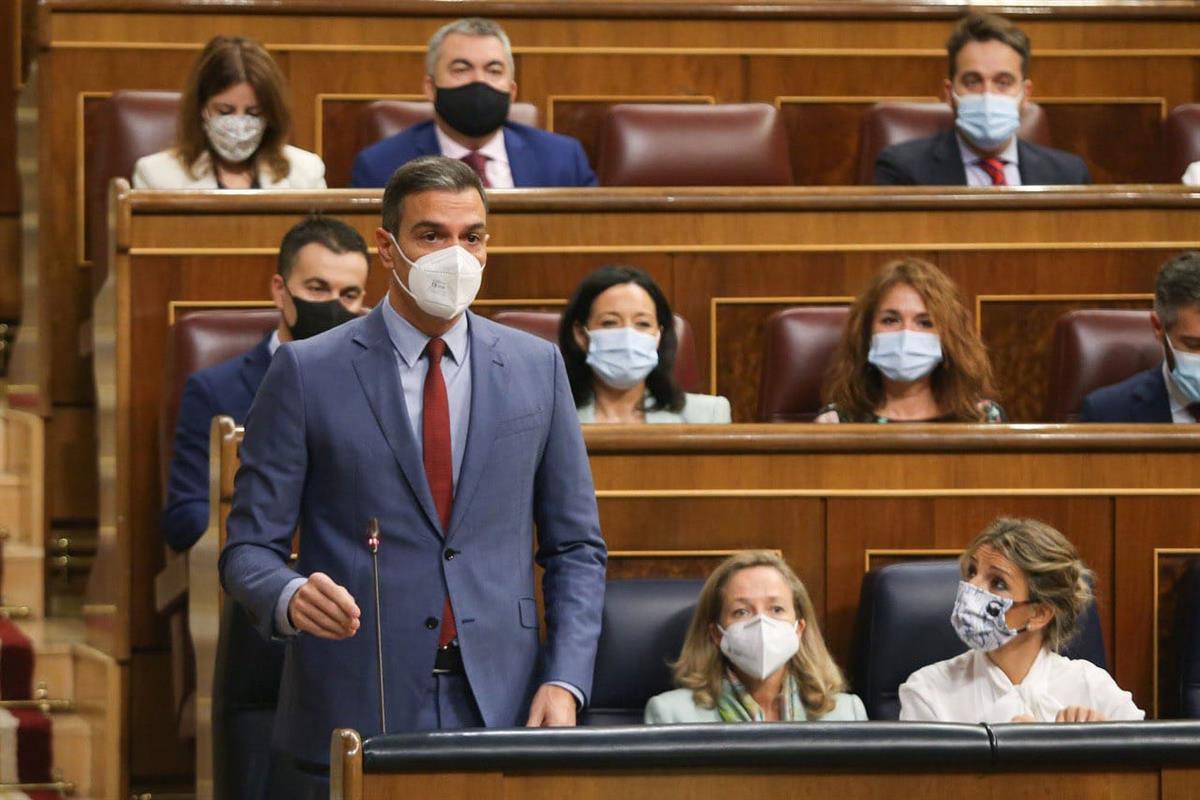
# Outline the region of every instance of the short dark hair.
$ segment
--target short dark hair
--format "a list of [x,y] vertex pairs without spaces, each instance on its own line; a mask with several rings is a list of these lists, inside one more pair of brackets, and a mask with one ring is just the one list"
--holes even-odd
[[952,81],[957,73],[957,55],[966,44],[974,42],[999,41],[1016,51],[1021,56],[1021,78],[1028,76],[1031,47],[1028,36],[1012,22],[1001,16],[993,14],[973,13],[960,20],[951,34],[946,44],[948,59],[948,75]]
[[369,265],[370,261],[366,244],[362,236],[352,227],[338,219],[313,214],[291,228],[282,239],[277,260],[277,272],[286,282],[289,278],[299,251],[309,244],[318,243],[337,255],[352,252],[360,253]]
[[1155,289],[1154,309],[1164,328],[1169,329],[1174,326],[1180,308],[1190,306],[1200,308],[1200,252],[1190,251],[1176,256],[1162,265],[1157,273]]
[[644,289],[654,301],[657,321],[662,330],[658,347],[658,364],[646,379],[646,386],[653,398],[656,407],[679,412],[685,405],[685,393],[675,382],[673,374],[678,343],[674,325],[674,317],[666,297],[655,281],[645,272],[632,266],[606,265],[595,270],[583,279],[571,297],[561,318],[559,333],[559,343],[576,407],[586,405],[594,395],[593,385],[594,375],[586,362],[587,354],[574,337],[574,327],[576,323],[586,328],[594,300],[601,293],[614,286],[633,283]]
[[407,162],[392,174],[384,191],[382,209],[382,226],[393,235],[398,235],[403,201],[409,195],[432,190],[438,190],[456,193],[472,189],[478,192],[487,211],[487,198],[479,177],[475,171],[462,161],[442,156],[425,156]]

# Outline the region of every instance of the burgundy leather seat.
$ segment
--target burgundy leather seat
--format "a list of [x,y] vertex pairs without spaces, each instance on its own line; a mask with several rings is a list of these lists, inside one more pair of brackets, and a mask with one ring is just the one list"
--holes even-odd
[[[935,135],[954,126],[953,111],[943,102],[906,102],[890,101],[873,104],[864,116],[859,140],[858,184],[873,185],[875,160],[881,151],[890,145]],[[1026,141],[1045,146],[1050,146],[1050,134],[1048,121],[1042,108],[1031,101],[1022,115],[1018,136]]]
[[1163,169],[1161,180],[1168,183],[1179,183],[1189,163],[1200,160],[1200,103],[1191,103],[1178,105],[1170,112],[1165,123],[1164,132]]
[[[434,118],[432,102],[423,101],[380,100],[366,105],[360,113],[361,148],[373,144],[416,124]],[[539,126],[539,112],[535,105],[528,103],[513,103],[510,109],[509,119],[514,122],[534,127]]]
[[[678,343],[674,375],[676,382],[686,391],[695,393],[704,391],[697,360],[694,336],[688,321],[676,314],[674,318]],[[557,312],[505,311],[493,315],[493,321],[522,330],[557,344],[561,314]]]
[[1050,363],[1045,417],[1047,421],[1066,422],[1076,421],[1083,399],[1094,390],[1123,381],[1140,371],[1156,366],[1163,360],[1163,350],[1152,330],[1149,310],[1106,310],[1092,309],[1069,312],[1060,317],[1056,324]]
[[762,103],[714,105],[692,104],[616,104],[609,110],[600,142],[597,171],[599,183],[606,186],[738,186],[791,185],[793,181],[786,131],[776,107]]
[[848,316],[848,308],[844,306],[814,306],[785,309],[774,314],[766,323],[759,398],[758,419],[764,422],[812,422],[822,406],[821,393],[832,355],[839,341]]
[[101,257],[105,253],[108,185],[115,176],[131,179],[135,163],[140,158],[170,147],[175,143],[180,94],[175,92],[121,90],[99,103],[87,105],[85,122],[88,144],[85,166],[84,195],[86,235],[85,257],[100,267],[93,281],[94,288],[102,285],[106,268]]

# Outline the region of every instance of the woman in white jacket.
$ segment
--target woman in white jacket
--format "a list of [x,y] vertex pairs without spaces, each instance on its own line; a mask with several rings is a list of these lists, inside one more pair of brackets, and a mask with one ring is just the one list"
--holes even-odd
[[1144,714],[1105,670],[1085,660],[1068,659],[1058,652],[1076,631],[1078,620],[1092,598],[1088,569],[1079,558],[1076,549],[1058,530],[1036,520],[999,518],[977,536],[961,557],[962,577],[951,621],[960,637],[971,648],[962,655],[919,669],[899,689],[901,720],[986,723],[1031,722],[1082,722],[1144,719]]
[[138,160],[134,167],[133,184],[136,189],[274,189],[278,188],[325,189],[324,164],[316,154],[285,144],[291,129],[291,114],[283,75],[262,45],[244,37],[217,36],[208,43],[192,69],[182,95],[176,145]]

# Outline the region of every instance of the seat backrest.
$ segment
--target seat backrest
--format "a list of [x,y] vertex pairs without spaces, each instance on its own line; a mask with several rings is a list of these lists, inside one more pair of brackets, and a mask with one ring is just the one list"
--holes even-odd
[[184,384],[192,373],[234,357],[251,349],[279,323],[279,311],[273,307],[257,309],[218,309],[189,312],[181,316],[169,330],[164,362],[163,394],[160,399],[159,432],[160,472],[165,491],[179,404]]
[[[898,720],[900,710],[898,687],[914,672],[923,667],[958,655],[967,649],[955,632],[950,621],[960,579],[959,564],[955,559],[937,559],[892,564],[866,574],[863,581],[854,640],[853,689],[863,701],[870,719]],[[1104,669],[1106,661],[1100,623],[1092,603],[1080,619],[1079,633],[1062,652],[1069,658],[1085,658]]]
[[673,688],[669,663],[678,658],[703,581],[694,579],[631,579],[608,581],[607,586],[591,698],[582,720],[585,725],[641,724],[645,705],[652,696]]
[[1176,615],[1175,638],[1178,645],[1178,672],[1179,678],[1178,699],[1181,716],[1200,720],[1200,558],[1192,562],[1178,585],[1178,594],[1176,600]]
[[793,181],[786,130],[776,107],[763,103],[727,104],[638,104],[614,104],[607,114],[599,149],[597,169],[599,184],[606,186],[741,186],[790,185]]
[[1082,403],[1087,394],[1099,388],[1117,383],[1143,370],[1151,368],[1163,360],[1162,347],[1154,335],[1148,310],[1086,309],[1063,314],[1056,323],[1049,367],[1047,401],[1044,413],[1046,421],[1067,422],[1077,420]]
[[[363,138],[361,144],[364,148],[416,124],[429,120],[434,118],[433,104],[427,101],[379,100],[368,104],[361,110],[359,129]],[[537,106],[530,103],[518,103],[510,105],[509,121],[534,127],[539,126],[539,114]]]
[[[874,165],[878,154],[888,146],[915,139],[931,136],[954,127],[954,113],[947,104],[940,102],[912,102],[889,101],[873,104],[863,117],[859,144],[858,183],[866,186],[874,183]],[[1025,141],[1048,146],[1051,140],[1049,126],[1045,113],[1041,107],[1031,101],[1022,114],[1018,136]]]
[[844,306],[813,306],[786,309],[773,314],[766,322],[760,384],[758,419],[764,422],[805,422],[814,420],[822,405],[821,391],[830,361],[842,334],[848,315],[848,308]]
[[[696,353],[695,339],[690,324],[677,313],[674,317],[675,330],[678,342],[674,376],[676,381],[686,392],[699,392],[703,391]],[[530,333],[546,340],[557,344],[561,314],[557,312],[513,311],[505,311],[494,314],[493,321]]]
[[168,148],[175,143],[180,94],[175,92],[120,90],[101,102],[88,105],[85,126],[88,136],[85,170],[84,204],[88,236],[86,257],[94,263],[103,253],[109,181],[117,176],[131,179],[135,163],[140,158]]
[[1189,103],[1177,106],[1170,111],[1164,126],[1163,161],[1160,179],[1165,183],[1179,183],[1187,167],[1192,163],[1200,160],[1200,103]]
[[232,597],[226,596],[222,605],[218,642],[214,667],[212,695],[213,796],[230,800],[265,800],[268,796],[268,781],[273,723],[283,668],[285,646],[282,640],[264,640],[254,628],[246,611]]

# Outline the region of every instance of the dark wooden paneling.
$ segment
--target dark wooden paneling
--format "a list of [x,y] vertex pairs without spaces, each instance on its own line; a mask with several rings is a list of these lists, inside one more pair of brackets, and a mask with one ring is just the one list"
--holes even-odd
[[1179,177],[1165,178],[1160,161],[1162,150],[1162,126],[1165,111],[1162,102],[1153,100],[1141,103],[1123,102],[1062,103],[1041,101],[1049,122],[1053,146],[1080,155],[1088,164],[1093,183],[1177,182]]
[[[828,640],[839,663],[848,662],[867,549],[912,550],[938,549],[961,550],[993,519],[999,516],[1034,517],[1055,526],[1076,545],[1083,560],[1096,572],[1096,594],[1107,654],[1111,665],[1114,655],[1114,577],[1113,546],[1114,528],[1112,502],[1109,498],[1051,497],[999,497],[883,498],[828,499],[827,532]],[[1149,697],[1134,695],[1144,708]]]
[[1200,541],[1196,541],[1191,553],[1159,554],[1155,563],[1158,585],[1155,621],[1158,627],[1157,650],[1158,718],[1179,718],[1183,716],[1180,703],[1181,695],[1179,690],[1180,672],[1181,642],[1179,622],[1181,615],[1196,615],[1200,610],[1183,608],[1180,595],[1182,578],[1190,565],[1200,561]]
[[795,183],[799,185],[856,185],[859,153],[859,143],[862,121],[871,103],[829,101],[825,102],[793,101],[782,98],[779,103],[781,115],[787,128],[791,161]]
[[130,666],[130,696],[128,762],[129,772],[137,779],[149,781],[185,778],[191,774],[194,767],[194,741],[181,741],[177,734],[175,716],[171,711],[173,704],[169,654],[162,652],[134,653]]
[[350,186],[354,158],[364,145],[364,136],[358,120],[363,107],[375,98],[351,99],[328,99],[318,97],[319,108],[320,144],[318,151],[326,165],[326,183],[329,188],[342,188]]

